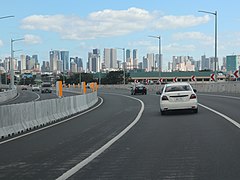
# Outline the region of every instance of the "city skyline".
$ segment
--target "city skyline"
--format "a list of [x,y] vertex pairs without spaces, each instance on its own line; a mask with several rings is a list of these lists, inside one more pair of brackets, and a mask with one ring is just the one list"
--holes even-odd
[[[118,1],[104,0],[100,2],[95,0],[91,1],[83,0],[79,3],[72,0],[64,0],[60,3],[55,0],[48,2],[35,2],[33,9],[32,5],[32,1],[28,0],[21,2],[14,0],[2,2],[2,7],[11,7],[5,8],[1,11],[1,16],[10,15],[14,15],[14,18],[1,19],[0,24],[0,58],[3,59],[10,56],[10,39],[20,38],[25,37],[24,41],[14,43],[14,51],[21,49],[22,53],[16,52],[15,56],[19,58],[21,53],[28,54],[38,54],[40,62],[49,60],[48,54],[50,49],[57,49],[70,52],[69,56],[73,57],[77,56],[83,59],[84,69],[88,60],[88,52],[95,48],[100,49],[102,54],[104,48],[115,48],[138,49],[138,59],[141,61],[144,56],[149,53],[158,54],[158,43],[157,39],[149,38],[148,35],[161,36],[162,41],[163,69],[167,69],[167,65],[171,60],[172,56],[192,56],[196,60],[200,60],[203,54],[209,57],[214,57],[214,17],[210,14],[206,14],[198,12],[200,10],[213,11],[218,11],[218,56],[220,60],[225,56],[233,54],[239,54],[239,43],[240,35],[239,26],[240,14],[238,16],[237,1],[225,2],[220,2],[215,0],[210,2],[205,0],[200,2],[182,1],[160,2],[156,0],[144,1],[140,1],[134,0],[130,2],[126,1]],[[118,60],[122,57],[119,52]]]

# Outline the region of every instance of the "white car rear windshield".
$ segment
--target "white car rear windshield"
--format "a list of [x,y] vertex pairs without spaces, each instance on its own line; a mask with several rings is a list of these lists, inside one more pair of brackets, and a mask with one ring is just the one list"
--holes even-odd
[[188,85],[181,85],[179,86],[167,86],[165,90],[165,92],[169,92],[180,91],[191,91],[191,87]]

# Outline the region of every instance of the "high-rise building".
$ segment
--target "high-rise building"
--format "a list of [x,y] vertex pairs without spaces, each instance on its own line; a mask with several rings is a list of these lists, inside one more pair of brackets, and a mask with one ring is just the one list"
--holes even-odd
[[133,69],[138,69],[138,62],[137,49],[133,49]]
[[77,73],[77,64],[73,61],[71,61],[70,66],[70,72]]
[[143,68],[146,72],[148,69],[148,61],[147,57],[144,56],[143,59],[143,61],[142,70]]
[[193,58],[189,56],[173,56],[172,69],[172,71],[194,71],[195,69],[195,65],[193,63]]
[[31,57],[28,55],[26,55],[26,70],[30,70],[31,68],[31,61],[30,63]]
[[34,60],[35,64],[38,64],[38,55],[32,55],[32,59]]
[[237,70],[240,70],[240,55],[229,55],[227,56],[226,57],[226,68],[227,72],[232,73],[233,73]]
[[101,69],[100,64],[101,66],[100,55],[100,50],[98,49],[93,49],[93,53],[89,52],[88,55],[88,71],[93,72],[100,72],[100,67]]
[[62,60],[58,60],[57,63],[57,73],[65,72],[63,70],[63,61]]
[[21,65],[21,71],[22,71],[27,69],[26,64],[26,56],[24,55],[20,55]]
[[133,60],[138,59],[137,50],[138,49],[133,49]]
[[131,50],[130,49],[126,49],[126,62],[131,62]]
[[75,57],[70,57],[70,63],[73,62],[75,63],[77,68],[76,72],[82,72],[83,70],[83,65],[82,58],[77,57],[73,58]]
[[62,68],[64,72],[68,71],[69,69],[69,51],[60,51],[60,59],[62,62],[63,67]]
[[147,71],[151,72],[149,71],[155,71],[156,68],[155,63],[154,57],[154,53],[151,53],[147,54],[147,63],[148,63],[147,67]]
[[[210,57],[209,60],[210,66],[210,70],[215,71],[215,57]],[[217,57],[216,62],[216,70],[218,71],[219,70],[218,59]]]
[[116,49],[112,49],[104,48],[104,60],[105,68],[108,69],[117,69],[117,54]]
[[226,57],[223,57],[222,61],[223,59],[223,62],[221,67],[221,71],[226,72]]
[[210,68],[210,63],[209,58],[206,58],[206,55],[202,55],[204,56],[201,56],[201,70],[209,70]]
[[57,61],[60,60],[60,51],[56,50],[51,50],[49,54],[50,56],[50,71],[55,72],[57,72]]

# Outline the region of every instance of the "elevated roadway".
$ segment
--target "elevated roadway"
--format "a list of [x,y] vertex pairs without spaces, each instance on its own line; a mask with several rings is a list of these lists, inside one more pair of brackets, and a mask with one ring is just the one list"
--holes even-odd
[[239,169],[240,165],[240,128],[239,110],[240,104],[239,97],[231,97],[223,95],[211,94],[198,94],[199,102],[199,114],[194,114],[187,112],[174,112],[162,117],[159,111],[159,97],[153,91],[146,95],[142,95],[130,96],[130,90],[112,89],[101,88],[99,92],[100,99],[103,103],[98,108],[71,118],[65,122],[28,135],[5,142],[0,141],[0,179],[122,179],[240,179],[240,173]]

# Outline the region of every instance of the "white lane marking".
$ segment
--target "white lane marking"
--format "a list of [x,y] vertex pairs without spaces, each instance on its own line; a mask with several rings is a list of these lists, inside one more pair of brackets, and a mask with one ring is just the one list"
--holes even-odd
[[229,117],[217,111],[202,104],[198,103],[198,104],[206,109],[207,109],[217,114],[225,119],[237,127],[240,128],[240,124]]
[[141,108],[137,116],[133,122],[129,125],[121,132],[119,134],[109,141],[104,145],[100,148],[94,152],[88,157],[72,168],[66,172],[56,179],[57,180],[65,180],[72,176],[73,175],[81,169],[88,164],[94,159],[104,152],[107,149],[114,143],[118,140],[130,130],[140,119],[144,110],[144,102],[139,99],[132,97],[124,95],[116,94],[113,95],[118,95],[134,99],[140,102],[141,104]]
[[32,91],[32,93],[36,94],[38,97],[35,99],[33,100],[36,101],[40,99],[40,95],[37,93]]
[[227,98],[236,99],[240,100],[240,97],[232,96],[220,95],[206,94],[197,93],[197,95],[210,96],[216,97],[220,97]]
[[100,97],[99,97],[101,100],[101,102],[96,106],[90,109],[88,109],[88,110],[76,115],[61,121],[53,124],[51,125],[49,125],[40,129],[35,130],[19,136],[13,138],[0,142],[0,145],[3,144],[7,143],[11,141],[13,141],[20,138],[30,135],[43,130],[53,127],[71,120],[71,119],[75,118],[79,116],[81,116],[97,108],[101,105],[102,105],[103,101],[104,100]]

